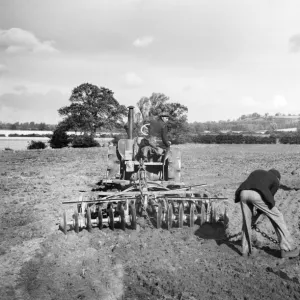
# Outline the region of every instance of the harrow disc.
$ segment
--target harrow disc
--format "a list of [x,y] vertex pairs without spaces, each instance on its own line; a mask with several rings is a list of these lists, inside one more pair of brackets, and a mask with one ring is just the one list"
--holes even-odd
[[162,204],[160,203],[158,203],[157,217],[156,219],[157,225],[157,229],[160,229],[162,225]]
[[90,207],[88,207],[86,213],[86,226],[88,231],[91,232],[92,228],[91,213]]
[[212,222],[211,217],[212,216],[211,211],[211,204],[212,203],[208,202],[206,204],[206,222],[210,223]]
[[200,225],[202,226],[206,221],[206,209],[205,204],[206,203],[202,202],[201,207],[201,214]]
[[67,232],[67,224],[66,211],[64,211],[63,214],[62,222],[61,227],[61,229],[66,236]]
[[77,211],[75,211],[74,214],[74,229],[76,233],[79,233],[79,216]]
[[172,228],[173,220],[173,207],[171,203],[169,203],[167,211],[167,228],[168,230]]
[[136,209],[134,204],[131,204],[129,207],[129,213],[130,217],[131,227],[133,230],[136,230]]
[[120,219],[120,226],[123,231],[125,231],[126,224],[125,219],[125,214],[124,207],[122,204],[119,209]]
[[114,230],[114,214],[113,207],[112,204],[109,208],[109,226],[111,230]]
[[214,202],[212,202],[211,205],[211,218],[210,218],[212,223],[217,223],[217,219],[216,206]]
[[182,201],[179,205],[179,220],[178,225],[179,223],[179,228],[183,228],[183,223],[184,213],[184,209]]
[[98,227],[101,231],[103,228],[103,219],[102,210],[99,206],[98,213]]
[[195,209],[195,204],[193,203],[191,203],[190,208],[190,227],[193,228],[194,226]]
[[223,219],[224,217],[224,223],[225,227],[228,227],[229,222],[229,218],[227,210],[227,208],[225,208],[224,214]]

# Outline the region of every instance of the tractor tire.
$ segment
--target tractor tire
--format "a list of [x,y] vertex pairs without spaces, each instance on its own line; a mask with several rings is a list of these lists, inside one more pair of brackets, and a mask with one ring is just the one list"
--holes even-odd
[[108,152],[108,157],[107,174],[107,178],[109,179],[113,179],[117,177],[120,173],[120,162],[117,155],[117,150],[115,146],[111,146],[113,147],[109,147]]
[[170,148],[168,155],[168,169],[167,180],[170,181],[181,182],[181,153],[179,149],[175,148],[171,149]]

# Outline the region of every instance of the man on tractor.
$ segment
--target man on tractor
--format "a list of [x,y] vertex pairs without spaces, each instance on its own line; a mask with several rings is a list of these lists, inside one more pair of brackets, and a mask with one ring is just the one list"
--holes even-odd
[[163,154],[167,153],[170,147],[171,143],[168,139],[167,135],[168,133],[167,123],[170,117],[168,113],[161,113],[158,119],[152,119],[150,122],[148,132],[148,136],[142,140],[142,144],[144,144],[141,149],[142,158],[146,163],[150,159],[154,157],[161,158]]

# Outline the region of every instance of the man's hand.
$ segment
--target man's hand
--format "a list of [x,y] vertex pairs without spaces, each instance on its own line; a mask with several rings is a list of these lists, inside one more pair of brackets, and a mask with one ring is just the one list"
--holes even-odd
[[257,210],[256,213],[257,214],[253,217],[252,222],[252,226],[256,226],[259,222],[258,222],[260,218],[263,214],[263,212],[259,210]]

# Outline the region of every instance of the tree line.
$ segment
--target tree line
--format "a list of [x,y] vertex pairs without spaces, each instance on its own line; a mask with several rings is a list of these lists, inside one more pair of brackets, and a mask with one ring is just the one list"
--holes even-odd
[[3,130],[24,130],[31,131],[29,130],[40,131],[54,131],[57,125],[53,124],[48,124],[41,122],[42,123],[28,122],[21,123],[19,122],[12,123],[6,122],[8,123],[2,122],[0,122],[0,129]]
[[[28,123],[0,123],[0,129],[23,130],[49,130],[54,132],[53,136],[53,140],[61,141],[63,140],[65,144],[69,142],[69,138],[66,133],[69,131],[73,131],[81,133],[85,135],[85,139],[93,140],[97,133],[107,131],[114,132],[118,132],[125,135],[128,110],[126,106],[121,104],[115,99],[113,91],[107,88],[98,86],[88,83],[83,83],[72,90],[69,100],[70,104],[59,109],[58,112],[63,120],[56,125],[48,125],[44,123],[26,122]],[[148,97],[142,97],[136,104],[134,120],[134,134],[139,136],[139,130],[142,125],[149,122],[150,118],[157,118],[163,112],[168,113],[171,117],[169,123],[169,130],[170,140],[174,143],[183,143],[192,141],[197,137],[207,132],[217,134],[223,131],[240,131],[252,133],[259,130],[266,130],[273,132],[279,128],[298,127],[300,130],[299,116],[288,116],[278,113],[274,116],[267,114],[261,115],[257,113],[242,116],[236,120],[201,122],[188,123],[187,116],[188,108],[180,103],[175,103],[170,101],[169,97],[161,93],[153,93]]]

